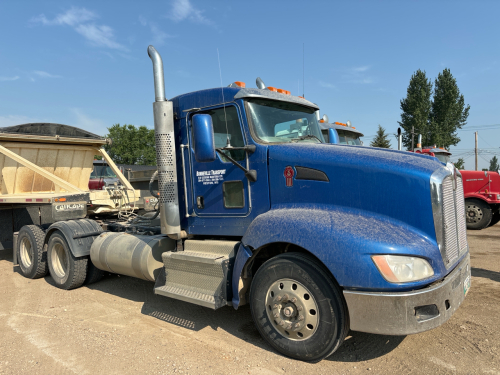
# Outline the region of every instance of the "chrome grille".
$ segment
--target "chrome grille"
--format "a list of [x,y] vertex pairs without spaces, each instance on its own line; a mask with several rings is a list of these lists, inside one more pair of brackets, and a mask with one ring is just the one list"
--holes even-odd
[[464,197],[462,178],[458,177],[457,180],[456,196],[457,220],[458,238],[460,254],[462,254],[467,248],[466,223]]
[[444,236],[445,258],[446,256],[445,263],[448,264],[452,262],[458,258],[459,254],[456,217],[455,192],[453,189],[453,183],[452,176],[449,176],[444,179],[442,184],[443,198],[443,214]]

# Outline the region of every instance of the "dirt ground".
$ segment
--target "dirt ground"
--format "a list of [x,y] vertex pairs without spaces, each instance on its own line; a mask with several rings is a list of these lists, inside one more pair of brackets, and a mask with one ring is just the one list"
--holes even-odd
[[152,283],[118,275],[108,276],[99,283],[71,291],[63,291],[53,286],[50,277],[31,281],[12,271],[12,251],[0,251],[0,374],[136,374],[169,374],[173,373],[196,374],[281,374],[285,373],[318,374],[356,374],[361,373],[394,374],[500,374],[500,224],[483,231],[468,231],[472,268],[472,287],[462,306],[446,324],[434,330],[416,335],[397,337],[351,332],[339,350],[330,357],[314,365],[289,359],[277,353],[261,339],[252,322],[250,311],[247,306],[237,311],[229,307],[216,311],[155,295]]

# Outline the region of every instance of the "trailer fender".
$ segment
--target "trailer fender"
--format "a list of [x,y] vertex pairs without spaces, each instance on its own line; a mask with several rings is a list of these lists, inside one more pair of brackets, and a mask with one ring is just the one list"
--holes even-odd
[[[318,207],[295,207],[273,209],[255,218],[242,239],[242,246],[256,250],[274,243],[287,243],[299,246],[323,263],[342,288],[350,289],[367,289],[391,290],[405,288],[409,290],[440,279],[448,273],[441,260],[441,254],[434,238],[409,225],[386,216],[377,215],[371,212],[358,210],[340,206]],[[414,256],[422,257],[430,262],[434,270],[434,276],[424,281],[411,282],[404,285],[395,286],[384,279],[370,257],[376,254],[386,254]],[[241,258],[236,261],[233,283],[240,277],[239,271]],[[248,253],[237,256],[248,257]]]
[[69,245],[70,250],[74,257],[90,256],[90,249],[93,242],[103,231],[99,224],[95,221],[90,219],[81,219],[77,220],[60,221],[53,224],[48,228],[44,243],[47,244],[52,233],[56,231],[60,231]]

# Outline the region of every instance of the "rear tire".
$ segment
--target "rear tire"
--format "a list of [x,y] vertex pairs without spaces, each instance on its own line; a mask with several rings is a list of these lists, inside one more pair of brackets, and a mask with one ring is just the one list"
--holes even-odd
[[253,319],[261,335],[270,345],[285,356],[309,362],[317,362],[335,352],[343,342],[349,330],[348,313],[345,301],[339,287],[326,272],[321,264],[307,256],[297,253],[285,253],[270,259],[261,266],[253,279],[250,291],[250,305]]
[[44,243],[45,233],[38,225],[26,225],[21,228],[18,235],[16,248],[15,250],[20,269],[20,273],[26,278],[35,279],[46,276],[48,272],[47,259],[46,251],[44,251]]
[[481,200],[477,199],[466,199],[465,202],[467,229],[480,230],[486,228],[490,223],[492,219],[492,210],[490,206],[485,202]]
[[61,232],[55,231],[50,237],[47,247],[48,263],[50,273],[57,287],[66,290],[73,289],[81,286],[84,282],[86,278],[88,257],[77,257],[73,256],[65,239]]
[[88,265],[86,277],[84,284],[84,285],[88,285],[97,282],[101,280],[105,272],[101,270],[96,267],[95,266],[89,258],[88,260]]

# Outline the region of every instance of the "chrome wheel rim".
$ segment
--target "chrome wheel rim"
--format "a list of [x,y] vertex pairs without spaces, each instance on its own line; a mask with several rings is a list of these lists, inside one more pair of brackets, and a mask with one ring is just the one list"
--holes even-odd
[[64,278],[67,272],[68,266],[68,261],[66,252],[62,244],[56,242],[51,249],[51,264],[52,268],[56,275],[60,278]]
[[296,341],[301,341],[310,338],[316,331],[320,320],[318,306],[313,296],[305,286],[295,280],[289,279],[281,279],[274,282],[267,291],[266,300],[266,310],[269,320],[276,330],[285,338]]
[[21,260],[23,264],[27,268],[31,266],[33,258],[33,250],[30,239],[26,237],[25,237],[21,239],[20,250],[20,254]]
[[475,223],[480,222],[483,216],[483,212],[482,212],[481,208],[475,205],[468,205],[467,208],[467,213],[466,217],[467,219],[467,223]]

